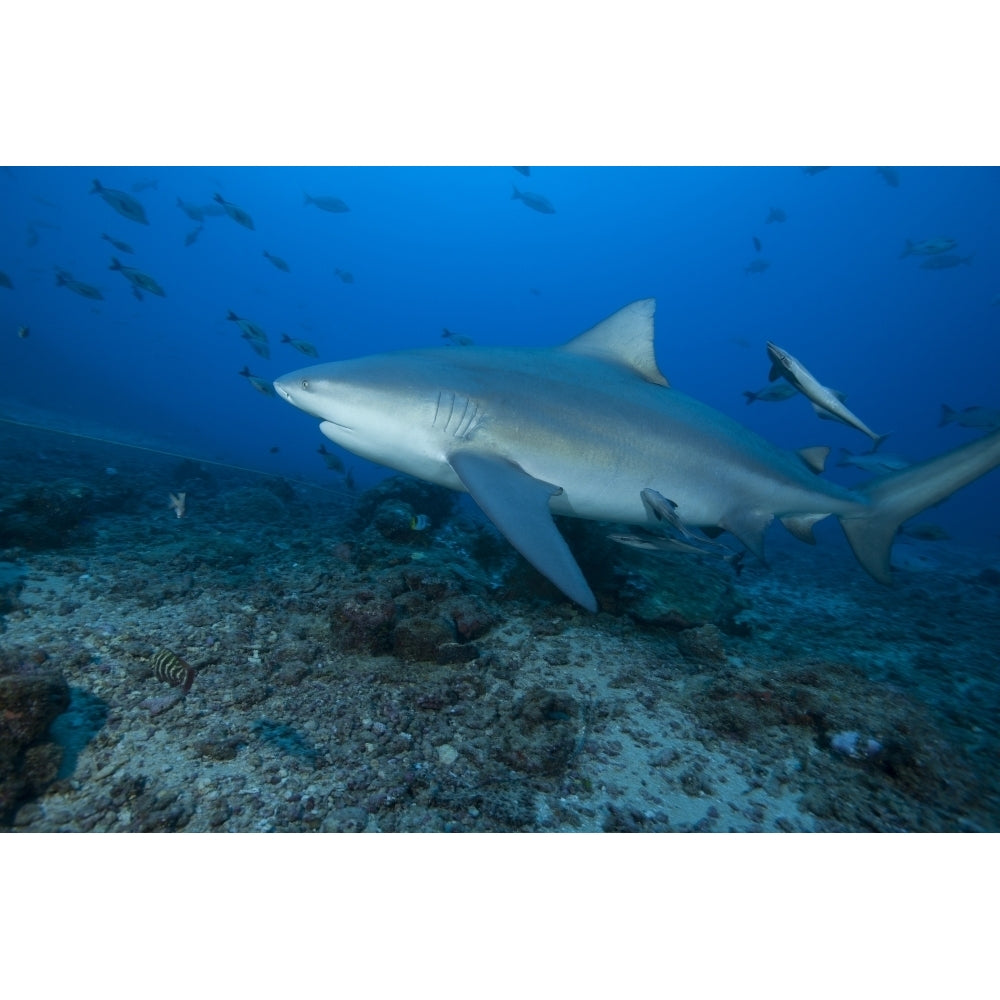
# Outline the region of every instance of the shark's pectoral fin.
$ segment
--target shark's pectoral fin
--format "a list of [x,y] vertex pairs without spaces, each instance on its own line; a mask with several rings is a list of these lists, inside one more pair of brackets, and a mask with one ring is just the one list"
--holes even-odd
[[597,602],[569,548],[554,522],[548,504],[550,498],[560,493],[560,488],[531,477],[515,464],[504,459],[460,451],[449,457],[451,466],[471,496],[497,528],[524,557],[566,595],[590,611],[597,611]]

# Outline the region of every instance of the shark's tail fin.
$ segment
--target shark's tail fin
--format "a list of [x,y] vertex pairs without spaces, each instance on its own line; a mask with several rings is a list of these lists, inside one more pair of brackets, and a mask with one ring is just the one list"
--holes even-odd
[[862,565],[878,582],[891,583],[890,552],[893,540],[902,523],[1000,465],[1000,428],[987,435],[944,454],[865,484],[859,491],[869,499],[869,506],[860,513],[841,515],[840,522],[854,553]]

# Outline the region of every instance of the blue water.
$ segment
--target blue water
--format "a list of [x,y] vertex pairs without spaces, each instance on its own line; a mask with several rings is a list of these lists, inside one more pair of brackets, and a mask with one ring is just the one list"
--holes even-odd
[[[554,345],[570,338],[635,298],[657,297],[657,361],[674,386],[732,415],[775,442],[791,447],[822,443],[867,451],[868,440],[852,429],[816,419],[805,400],[746,406],[741,392],[767,383],[766,339],[773,340],[799,358],[826,384],[849,393],[848,405],[876,432],[893,432],[884,449],[916,461],[957,445],[981,431],[937,426],[941,405],[1000,407],[998,380],[1000,169],[898,168],[899,187],[890,187],[873,168],[835,168],[810,176],[798,168],[533,168],[528,178],[509,168],[87,168],[7,168],[0,173],[1,267],[15,288],[0,288],[0,411],[116,439],[155,442],[180,453],[318,482],[332,481],[315,448],[323,442],[316,421],[275,398],[262,396],[238,373],[244,365],[266,380],[313,362],[280,341],[282,333],[313,342],[323,361],[412,346],[441,346],[443,326],[484,345]],[[1000,475],[992,473],[929,514],[958,540],[995,544]],[[922,270],[923,256],[898,257],[905,240],[950,236],[972,264],[941,270]],[[252,215],[253,232],[224,216],[206,217],[196,242],[184,245],[196,225],[175,203],[209,204],[216,191]],[[89,188],[93,179],[130,194],[135,183],[154,178],[158,186],[134,194],[147,211],[149,226],[125,219]],[[112,256],[156,278],[167,294],[137,300],[123,276],[108,269]],[[229,309],[263,326],[270,339],[271,360],[260,359],[226,316]],[[102,290],[104,301],[91,301],[55,284],[56,267]],[[543,215],[511,197],[511,185],[547,196],[557,212]],[[335,215],[304,204],[303,191],[342,198],[351,211]],[[343,454],[361,486],[385,471]],[[761,275],[743,272],[755,256],[754,235],[771,266]],[[286,259],[292,272],[281,272],[262,256],[265,250]],[[847,484],[867,477],[851,468],[830,473]],[[130,243],[136,254],[120,254],[100,234]],[[787,212],[785,223],[764,224],[771,206]],[[335,276],[338,267],[355,275],[352,285]]]

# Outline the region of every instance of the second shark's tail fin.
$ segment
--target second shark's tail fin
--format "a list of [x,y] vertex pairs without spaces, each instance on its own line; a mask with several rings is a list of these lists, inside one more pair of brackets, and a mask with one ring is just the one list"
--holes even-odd
[[862,566],[880,583],[891,583],[890,553],[893,540],[902,523],[1000,465],[1000,428],[987,435],[944,454],[867,483],[858,490],[869,499],[869,507],[861,513],[840,516],[841,524],[853,551]]

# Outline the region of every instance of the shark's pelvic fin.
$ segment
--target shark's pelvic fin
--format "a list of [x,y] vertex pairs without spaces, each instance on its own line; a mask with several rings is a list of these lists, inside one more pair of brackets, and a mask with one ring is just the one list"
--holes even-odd
[[548,504],[550,498],[562,492],[561,488],[531,477],[515,464],[502,458],[481,455],[466,451],[458,451],[448,459],[450,464],[471,496],[502,534],[534,567],[570,598],[591,611],[597,611],[597,602],[569,548],[554,522]]
[[655,308],[655,300],[650,298],[632,303],[605,319],[589,330],[563,345],[561,349],[630,368],[645,381],[668,387],[669,383],[659,370],[655,360],[653,319]]

